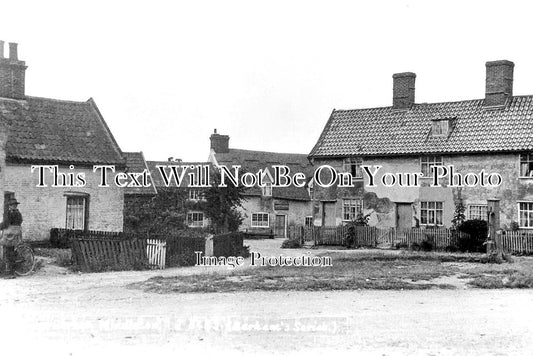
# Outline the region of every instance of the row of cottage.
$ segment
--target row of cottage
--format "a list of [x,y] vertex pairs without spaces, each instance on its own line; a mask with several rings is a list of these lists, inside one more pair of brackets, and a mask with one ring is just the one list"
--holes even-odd
[[[309,154],[277,153],[230,148],[229,136],[214,132],[210,138],[210,151],[206,162],[180,162],[179,165],[208,164],[214,167],[238,165],[249,172],[267,169],[265,186],[246,189],[246,201],[240,209],[244,217],[241,229],[270,230],[278,236],[285,236],[289,225],[339,225],[353,220],[361,213],[368,215],[370,225],[406,228],[418,226],[450,226],[459,200],[466,206],[466,217],[470,219],[487,219],[487,199],[500,199],[502,227],[517,225],[522,229],[533,229],[533,96],[513,96],[513,62],[503,60],[486,63],[486,96],[481,99],[436,103],[415,103],[415,73],[394,73],[392,106],[365,109],[333,110],[318,140]],[[25,96],[25,62],[18,59],[17,44],[9,43],[9,56],[4,56],[4,42],[0,40],[0,182],[3,192],[0,196],[0,205],[15,197],[20,203],[19,208],[24,218],[23,235],[31,240],[47,240],[51,227],[113,231],[122,231],[124,222],[124,205],[140,196],[151,198],[165,185],[157,171],[156,165],[176,164],[176,161],[145,161],[142,152],[122,152],[93,100],[78,102]],[[453,165],[456,172],[496,172],[502,177],[500,185],[480,184],[462,187],[430,186],[433,167]],[[114,165],[116,172],[150,172],[148,188],[99,187],[99,176],[93,173],[94,165]],[[370,176],[364,173],[362,165],[372,167],[381,166],[375,177],[378,182],[385,172],[422,174],[419,184],[414,186],[370,185]],[[301,187],[273,187],[269,178],[274,165],[286,165],[294,172],[302,172],[308,178]],[[319,185],[311,176],[322,165],[332,166],[336,171],[348,173],[350,183],[347,187]],[[206,227],[208,220],[202,211],[189,211],[186,223],[191,227]],[[189,200],[202,200],[202,190],[179,187],[188,190]],[[84,184],[76,184],[80,173],[84,173]],[[45,166],[41,175],[37,166]],[[54,166],[58,172],[54,180]]]

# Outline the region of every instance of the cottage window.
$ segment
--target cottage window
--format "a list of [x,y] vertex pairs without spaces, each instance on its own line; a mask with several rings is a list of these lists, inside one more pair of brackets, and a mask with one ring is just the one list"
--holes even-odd
[[468,219],[471,220],[487,220],[487,205],[469,205],[468,208]]
[[199,191],[201,190],[193,189],[191,190],[189,190],[189,200],[203,200],[203,194]]
[[265,196],[272,196],[272,183],[268,182],[267,182],[261,187],[262,189],[262,195]]
[[520,177],[533,177],[533,154],[520,154]]
[[306,216],[305,219],[305,226],[308,227],[312,227],[313,225],[313,216]]
[[533,228],[533,202],[520,202],[519,205],[519,226],[525,228]]
[[202,212],[188,212],[187,215],[187,225],[190,227],[204,227],[204,213]]
[[66,207],[66,228],[76,230],[85,230],[86,226],[85,225],[87,214],[87,197],[83,196],[67,196]]
[[363,162],[362,163],[362,158],[358,157],[354,157],[352,158],[348,158],[344,159],[343,164],[343,168],[344,172],[347,172],[351,174],[353,178],[360,179],[363,177],[362,174],[361,166]]
[[448,135],[449,129],[449,122],[448,118],[443,120],[433,120],[432,123],[432,136],[444,136]]
[[442,156],[423,156],[425,157],[421,157],[421,173],[422,171],[424,177],[430,177],[432,173],[434,165],[435,166],[442,166],[443,164]]
[[269,214],[267,213],[252,213],[251,220],[251,226],[254,227],[269,227]]
[[343,202],[343,220],[346,221],[353,221],[357,219],[358,214],[362,213],[363,209],[363,201],[358,199],[344,199]]
[[443,202],[427,201],[425,202],[421,202],[421,216],[420,223],[423,225],[443,225]]

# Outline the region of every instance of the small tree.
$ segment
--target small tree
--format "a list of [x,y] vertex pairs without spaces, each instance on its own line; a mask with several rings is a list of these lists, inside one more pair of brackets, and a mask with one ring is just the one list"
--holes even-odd
[[458,230],[463,223],[465,222],[466,218],[465,213],[464,215],[465,209],[465,207],[462,201],[462,199],[459,199],[457,203],[456,203],[454,215],[452,221],[452,229],[454,230]]
[[246,188],[242,186],[236,186],[227,181],[227,187],[220,187],[221,179],[221,175],[219,170],[214,170],[211,174],[211,187],[206,190],[204,196],[206,201],[202,209],[211,220],[212,226],[215,233],[223,233],[237,230],[242,222],[243,218],[241,214],[236,209],[241,206],[245,198],[244,194]]

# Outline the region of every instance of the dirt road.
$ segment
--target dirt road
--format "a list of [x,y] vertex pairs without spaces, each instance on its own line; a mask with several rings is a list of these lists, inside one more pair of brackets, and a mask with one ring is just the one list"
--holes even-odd
[[33,277],[14,280],[0,280],[0,331],[1,347],[16,347],[19,354],[56,355],[74,355],[115,354],[144,355],[228,353],[235,354],[273,353],[284,354],[316,354],[332,350],[339,352],[357,350],[359,354],[394,355],[398,354],[431,355],[460,354],[499,355],[532,354],[533,316],[533,290],[483,290],[469,289],[412,291],[268,292],[204,294],[152,294],[125,287],[130,283],[144,280],[152,276],[198,273],[198,268],[182,268],[162,271],[120,272],[81,275],[44,272]]

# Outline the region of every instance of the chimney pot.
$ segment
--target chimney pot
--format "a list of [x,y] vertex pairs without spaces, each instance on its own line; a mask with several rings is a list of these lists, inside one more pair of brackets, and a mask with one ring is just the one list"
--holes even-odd
[[4,59],[5,58],[4,55],[4,46],[5,42],[1,40],[0,41],[0,59]]
[[414,104],[415,100],[415,84],[416,74],[411,72],[404,72],[402,73],[397,73],[393,75],[393,108],[398,109],[409,109]]
[[17,50],[18,44],[16,43],[9,43],[9,59],[15,61],[19,60],[18,59],[18,48]]
[[499,60],[497,61],[492,61],[486,62],[486,79],[485,106],[502,106],[513,96],[513,79],[514,63],[507,60]]

